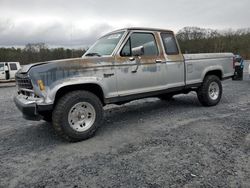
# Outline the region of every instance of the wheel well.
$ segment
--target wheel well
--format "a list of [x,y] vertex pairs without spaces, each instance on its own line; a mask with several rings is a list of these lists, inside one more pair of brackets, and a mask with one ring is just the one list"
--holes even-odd
[[221,81],[222,79],[222,71],[220,70],[215,70],[207,72],[204,78],[209,75],[214,75],[219,77]]
[[105,104],[104,101],[104,95],[102,89],[99,85],[95,84],[81,84],[77,85],[72,85],[63,87],[58,90],[55,97],[55,103],[53,104],[56,104],[58,100],[59,99],[67,93],[72,92],[70,91],[83,90],[88,91],[94,94],[99,98],[103,105]]

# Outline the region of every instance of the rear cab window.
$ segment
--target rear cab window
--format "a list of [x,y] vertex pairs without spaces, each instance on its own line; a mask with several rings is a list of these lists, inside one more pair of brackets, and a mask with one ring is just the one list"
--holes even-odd
[[10,63],[9,65],[11,70],[17,70],[17,66],[16,63]]
[[179,50],[177,46],[176,40],[173,33],[161,33],[161,36],[165,51],[167,55],[177,55],[179,54]]
[[132,56],[132,49],[138,47],[143,46],[144,48],[144,55],[142,56],[157,56],[158,54],[158,49],[156,41],[154,35],[151,33],[133,32],[135,33],[132,33],[124,46],[120,53],[121,56],[124,57]]

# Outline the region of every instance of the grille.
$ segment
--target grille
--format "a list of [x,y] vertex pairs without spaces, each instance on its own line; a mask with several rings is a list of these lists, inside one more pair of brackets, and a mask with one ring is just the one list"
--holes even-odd
[[29,90],[33,89],[33,87],[31,81],[27,75],[28,74],[22,74],[18,73],[20,74],[16,74],[16,83],[19,89],[20,88],[25,89],[29,89]]

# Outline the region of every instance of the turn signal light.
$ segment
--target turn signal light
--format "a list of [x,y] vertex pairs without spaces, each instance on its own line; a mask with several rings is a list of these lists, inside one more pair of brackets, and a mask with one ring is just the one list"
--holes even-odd
[[37,82],[39,87],[41,91],[45,91],[45,86],[42,80],[38,80]]

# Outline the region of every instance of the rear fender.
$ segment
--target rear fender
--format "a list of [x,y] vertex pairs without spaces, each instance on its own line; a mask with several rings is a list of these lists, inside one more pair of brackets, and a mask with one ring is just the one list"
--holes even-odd
[[222,66],[218,65],[213,65],[215,66],[210,66],[205,68],[202,73],[201,77],[201,81],[203,81],[206,75],[210,73],[208,72],[219,71],[220,71],[221,77],[219,78],[223,78],[224,72]]

